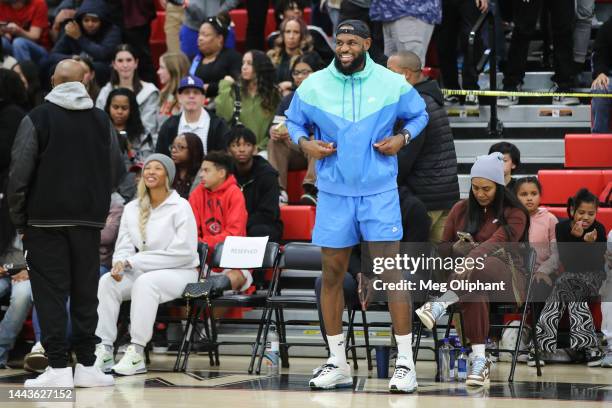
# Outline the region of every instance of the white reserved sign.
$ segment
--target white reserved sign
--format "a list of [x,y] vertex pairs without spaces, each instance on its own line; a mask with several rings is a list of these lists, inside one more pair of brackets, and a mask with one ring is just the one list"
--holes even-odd
[[220,267],[224,268],[241,269],[258,268],[262,266],[266,248],[269,237],[240,237],[230,236],[225,239],[224,243],[223,252],[221,256]]

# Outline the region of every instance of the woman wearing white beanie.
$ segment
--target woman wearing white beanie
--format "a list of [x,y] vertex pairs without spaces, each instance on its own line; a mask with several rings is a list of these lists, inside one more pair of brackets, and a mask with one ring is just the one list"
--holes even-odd
[[[105,372],[113,371],[122,375],[132,375],[146,372],[144,348],[151,338],[158,305],[180,297],[186,285],[197,280],[197,269],[198,263],[196,222],[189,203],[170,188],[176,172],[174,164],[169,157],[161,154],[152,154],[146,159],[136,199],[126,205],[122,218],[114,254],[112,271],[100,279],[98,293],[98,325],[95,334],[101,338],[101,343],[97,345],[95,365]],[[122,359],[116,365],[113,356],[113,345],[117,335],[117,322],[121,302],[131,299],[130,324],[131,343]]]
[[[465,268],[456,268],[450,277],[451,281],[465,280],[470,283],[504,283],[505,292],[487,292],[483,291],[469,292],[463,288],[456,290],[448,290],[439,298],[422,306],[416,312],[424,325],[431,329],[435,326],[436,320],[443,315],[448,306],[457,303],[463,314],[463,329],[472,346],[470,371],[466,382],[467,386],[482,386],[489,383],[490,360],[485,356],[485,347],[489,329],[489,304],[496,295],[498,300],[523,302],[524,298],[524,279],[518,270],[523,262],[513,254],[506,243],[527,242],[529,223],[529,216],[527,211],[513,194],[506,189],[504,184],[503,157],[502,153],[494,153],[484,156],[479,156],[471,170],[471,187],[468,199],[462,200],[453,206],[447,219],[439,252],[441,257],[463,258]],[[469,259],[472,259],[473,268],[467,267]]]

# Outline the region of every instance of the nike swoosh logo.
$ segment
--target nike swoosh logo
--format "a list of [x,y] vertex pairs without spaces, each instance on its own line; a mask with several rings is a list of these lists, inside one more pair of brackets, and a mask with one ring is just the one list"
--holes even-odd
[[133,364],[134,366],[142,362],[142,360],[137,360],[139,361],[132,362],[132,366]]
[[112,358],[107,358],[109,359],[105,359],[104,358],[103,363],[106,363],[112,361]]

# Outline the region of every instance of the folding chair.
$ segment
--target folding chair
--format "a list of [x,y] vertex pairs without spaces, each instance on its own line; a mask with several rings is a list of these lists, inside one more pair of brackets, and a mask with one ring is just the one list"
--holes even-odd
[[[313,244],[297,242],[291,242],[286,245],[283,252],[278,266],[273,277],[271,295],[267,301],[265,315],[265,326],[263,338],[264,344],[267,339],[268,332],[272,322],[272,312],[274,312],[279,337],[281,358],[283,363],[283,367],[288,367],[288,348],[293,345],[288,343],[286,335],[286,324],[308,324],[313,322],[303,321],[286,322],[284,318],[283,309],[317,309],[316,295],[282,294],[282,287],[290,286],[296,288],[295,282],[301,278],[292,278],[282,274],[282,270],[322,271],[321,248]],[[347,304],[347,310],[349,314],[349,329],[347,333],[347,352],[349,348],[350,341],[355,344],[353,325],[356,309]],[[262,348],[260,354],[256,373],[260,373],[264,352]],[[305,343],[300,342],[299,346],[320,347],[321,343]],[[356,352],[353,346],[352,355],[354,367],[358,367]],[[366,346],[370,350],[367,326],[364,326]],[[321,329],[325,341],[325,329],[321,320]],[[312,290],[312,285],[305,287],[297,286],[301,289]],[[365,322],[365,312],[362,310],[362,318]],[[369,367],[371,367],[371,359],[369,355]]]
[[[187,307],[187,319],[174,367],[174,371],[185,371],[187,366],[188,358],[192,347],[194,336],[197,331],[196,325],[198,317],[202,312],[203,306],[203,299],[195,299],[192,301],[188,298],[186,299]],[[202,281],[209,249],[207,244],[200,242],[198,245],[198,251],[200,262],[200,269],[198,273],[198,281]],[[209,356],[210,364],[214,365],[212,349],[209,349]],[[204,328],[207,338],[210,338],[208,325],[204,322]],[[181,364],[181,359],[183,360]]]
[[[210,305],[205,306],[205,315],[211,316],[211,335],[212,347],[214,350],[216,365],[219,365],[219,345],[250,345],[253,347],[248,372],[252,373],[257,351],[260,345],[261,335],[265,321],[264,319],[266,303],[266,299],[270,296],[271,285],[265,290],[256,292],[252,294],[230,293],[211,300]],[[264,310],[260,319],[256,321],[244,319],[236,320],[232,320],[231,323],[244,324],[258,323],[258,331],[255,342],[237,341],[230,341],[218,342],[216,324],[215,320],[212,316],[215,307],[240,307],[259,308]],[[251,269],[254,276],[254,281],[258,281],[256,274],[265,274],[266,270],[277,268],[280,248],[279,244],[272,242],[268,242],[266,248],[262,265],[260,266],[252,265],[246,269]],[[210,267],[219,269],[224,246],[222,242],[216,246]],[[226,319],[219,319],[225,322],[231,321]]]
[[[511,384],[513,382],[519,351],[521,339],[529,308],[531,307],[531,332],[535,354],[537,374],[538,376],[542,375],[539,358],[540,354],[539,346],[536,340],[536,318],[531,305],[531,292],[533,283],[535,263],[537,258],[537,252],[530,246],[526,251],[525,260],[526,278],[528,283],[526,296],[524,304],[520,307],[521,311],[521,320],[519,326],[508,326],[501,324],[490,324],[490,327],[495,328],[517,329],[519,334],[516,341],[514,349],[495,349],[495,351],[502,352],[506,352],[512,354],[512,360],[510,374],[508,380]],[[461,324],[463,326],[463,317],[461,312],[455,308],[449,309],[449,322],[446,328],[446,332],[445,337],[449,337],[451,321],[455,313],[459,313]],[[436,363],[438,360],[437,345],[436,341]],[[462,344],[465,344],[465,338],[462,332]]]

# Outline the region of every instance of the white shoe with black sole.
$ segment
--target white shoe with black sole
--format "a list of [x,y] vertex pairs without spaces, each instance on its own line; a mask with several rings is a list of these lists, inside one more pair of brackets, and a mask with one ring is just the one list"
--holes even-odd
[[397,360],[395,369],[392,377],[389,383],[389,391],[392,393],[412,393],[416,391],[418,387],[417,379],[415,369],[408,367],[408,364],[403,364],[402,360]]

